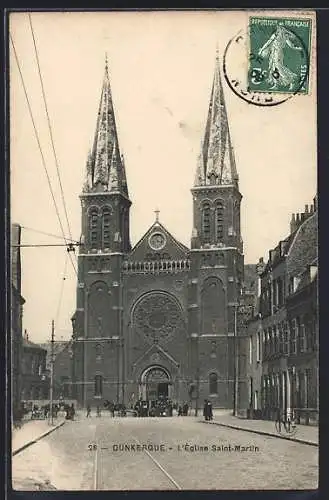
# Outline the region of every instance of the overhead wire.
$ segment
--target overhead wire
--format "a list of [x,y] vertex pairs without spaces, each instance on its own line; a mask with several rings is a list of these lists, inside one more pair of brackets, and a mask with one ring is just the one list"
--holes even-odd
[[71,240],[72,240],[72,235],[69,221],[68,216],[63,187],[61,179],[58,159],[55,147],[52,128],[48,108],[45,90],[43,80],[40,64],[38,52],[35,35],[32,22],[32,18],[30,13],[28,13],[29,20],[34,47],[37,64],[40,81],[47,120],[50,137],[56,167],[57,175],[60,187],[62,201],[67,224],[68,228],[68,232]]
[[[19,71],[20,77],[24,92],[28,108],[34,131],[34,132],[42,160],[42,164],[45,171],[48,184],[53,202],[60,227],[66,245],[68,240],[67,241],[59,212],[51,182],[41,144],[37,128],[35,122],[27,90],[21,68],[18,56],[13,38],[10,32],[10,40],[12,45],[17,66]],[[71,263],[77,277],[77,271],[71,255],[69,252],[69,256]]]
[[[48,236],[63,240],[64,239],[63,236],[57,235],[32,228],[25,226],[21,225],[21,228],[29,231],[34,232]],[[72,239],[66,238],[66,240],[71,242],[73,243],[77,243],[77,241]]]

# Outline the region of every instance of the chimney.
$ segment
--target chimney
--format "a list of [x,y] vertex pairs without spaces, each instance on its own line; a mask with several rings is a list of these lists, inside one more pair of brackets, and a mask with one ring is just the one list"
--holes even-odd
[[295,220],[295,214],[293,213],[291,218],[290,225],[290,233],[293,233],[295,230],[296,221]]
[[258,299],[260,298],[261,294],[261,275],[263,272],[265,268],[264,260],[262,256],[261,258],[260,256],[259,261],[256,265],[257,280],[257,295]]
[[317,207],[318,209],[317,204],[317,195],[316,195],[313,200],[314,210],[314,212],[317,211]]
[[305,208],[305,214],[308,214],[309,213],[308,206],[306,203]]
[[310,214],[313,214],[314,210],[313,204],[311,204],[310,207]]

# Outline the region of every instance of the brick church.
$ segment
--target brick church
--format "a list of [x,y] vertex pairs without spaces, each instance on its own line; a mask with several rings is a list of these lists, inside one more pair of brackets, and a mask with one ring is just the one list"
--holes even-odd
[[193,228],[190,248],[179,242],[161,222],[157,214],[155,222],[135,245],[131,245],[129,231],[131,202],[123,157],[120,152],[120,140],[117,131],[107,63],[104,77],[93,145],[86,164],[86,180],[81,194],[82,220],[81,243],[78,261],[77,306],[73,319],[73,395],[81,405],[97,405],[108,399],[131,405],[140,397],[150,400],[165,397],[180,402],[198,398],[201,403],[205,397],[211,399],[214,406],[232,408],[234,404],[235,356],[235,339],[237,332],[237,304],[244,277],[243,247],[240,230],[240,210],[241,198],[221,79],[219,59],[217,55],[215,71],[201,153],[198,160],[194,185],[191,189],[193,200]]

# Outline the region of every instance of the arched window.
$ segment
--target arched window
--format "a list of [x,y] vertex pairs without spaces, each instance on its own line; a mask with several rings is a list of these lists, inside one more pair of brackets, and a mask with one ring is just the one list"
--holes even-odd
[[218,377],[216,373],[210,373],[209,378],[209,393],[212,394],[217,394],[218,392]]
[[297,352],[297,344],[296,346],[297,341],[298,329],[296,318],[295,318],[291,321],[290,326],[290,353],[292,354],[296,354]]
[[90,209],[89,214],[89,225],[90,243],[93,249],[97,247],[98,237],[98,221],[99,217],[98,208],[94,207]]
[[216,201],[215,210],[216,237],[216,241],[219,242],[223,239],[224,231],[224,219],[223,215],[224,209],[224,205],[222,201]]
[[203,205],[202,210],[202,229],[203,239],[205,243],[210,242],[210,203],[206,201]]
[[101,344],[96,344],[95,349],[96,356],[96,360],[97,362],[101,361],[102,348]]
[[88,296],[87,322],[87,337],[92,337],[97,338],[104,337],[108,337],[115,333],[115,325],[111,316],[106,312],[112,309],[112,305],[111,293],[106,283],[101,281],[98,281],[91,284]]
[[110,242],[110,218],[111,214],[110,209],[106,207],[106,208],[103,209],[102,218],[102,242],[104,247],[105,247],[109,246]]
[[256,361],[259,362],[260,362],[261,356],[261,336],[260,331],[257,332],[256,343]]
[[95,390],[94,395],[100,397],[102,396],[102,384],[103,380],[102,375],[96,375],[95,378]]
[[202,322],[201,326],[202,330],[202,334],[209,334],[216,333],[218,334],[226,332],[226,296],[222,281],[215,277],[209,277],[204,281],[201,293],[201,318]]

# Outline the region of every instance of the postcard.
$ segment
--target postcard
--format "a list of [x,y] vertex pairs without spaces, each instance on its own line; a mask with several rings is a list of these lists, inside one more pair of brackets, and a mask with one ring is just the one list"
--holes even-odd
[[12,488],[19,491],[250,490],[314,489],[318,487],[319,355],[318,301],[317,99],[316,15],[312,10],[242,10],[174,11],[60,12],[10,12],[9,17],[10,194],[11,221],[11,320]]

